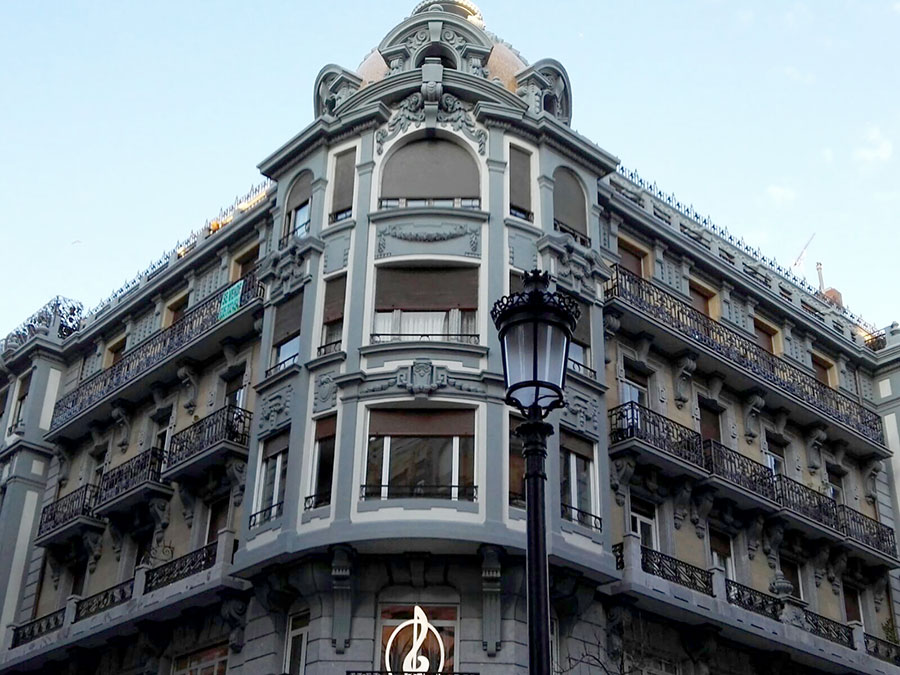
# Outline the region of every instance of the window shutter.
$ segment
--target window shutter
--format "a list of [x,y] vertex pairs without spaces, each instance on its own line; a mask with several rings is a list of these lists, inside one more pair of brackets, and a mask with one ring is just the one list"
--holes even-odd
[[318,419],[316,422],[316,431],[315,436],[317,442],[325,438],[335,437],[336,433],[336,415],[331,415],[327,417]]
[[301,292],[276,307],[275,323],[274,327],[273,344],[277,346],[298,333],[300,329],[302,312],[303,298],[303,293]]
[[199,275],[195,284],[191,299],[194,306],[200,301],[205,298],[219,287],[220,269],[218,262],[210,268]]
[[590,305],[571,295],[569,296],[579,308],[581,313],[576,325],[573,335],[573,339],[582,345],[591,346],[591,328]]
[[580,185],[572,172],[565,169],[558,169],[554,174],[554,189],[553,193],[554,211],[554,219],[559,221],[583,235],[587,236],[585,197]]
[[355,163],[356,153],[355,148],[337,155],[335,162],[334,185],[332,200],[332,213],[337,213],[352,209],[352,204],[355,176]]
[[416,437],[439,436],[474,436],[474,411],[468,410],[395,410],[373,409],[370,413],[369,436],[412,436]]
[[530,164],[531,154],[514,146],[510,146],[510,204],[526,212],[531,212],[531,168]]
[[583,457],[592,462],[594,458],[593,444],[590,440],[567,431],[561,428],[560,433],[560,446],[573,453]]
[[620,243],[619,245],[620,265],[625,269],[639,277],[643,277],[642,261],[644,256],[638,254]]
[[285,207],[285,215],[287,216],[304,203],[310,200],[311,194],[312,175],[309,171],[304,171],[294,184],[288,197]]
[[731,557],[731,545],[730,538],[720,532],[710,531],[710,549],[723,557]]
[[325,282],[325,295],[324,300],[323,323],[326,324],[343,319],[346,289],[346,274],[336,278],[330,279]]
[[478,168],[471,156],[460,146],[449,141],[437,139],[427,139],[412,142],[397,150],[389,159],[384,169],[381,198],[474,198],[480,196],[479,175]]
[[415,268],[390,268],[380,267],[377,272],[375,307],[376,311],[389,311],[396,309],[411,311],[441,311],[455,308],[469,310],[476,310],[478,306],[478,268],[451,268],[437,269]]
[[264,443],[263,458],[267,459],[289,449],[290,428],[288,428],[265,440]]

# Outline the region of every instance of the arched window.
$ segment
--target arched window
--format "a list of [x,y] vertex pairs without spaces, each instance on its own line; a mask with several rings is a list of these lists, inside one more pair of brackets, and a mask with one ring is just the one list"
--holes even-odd
[[579,181],[571,170],[559,167],[553,174],[554,182],[553,200],[554,206],[554,228],[558,231],[565,232],[572,235],[583,246],[590,246],[590,241],[587,230],[585,197]]
[[422,66],[428,58],[435,59],[439,59],[442,66],[447,69],[457,70],[457,57],[453,50],[447,45],[439,42],[433,42],[423,48],[416,54],[414,63],[417,68]]
[[284,211],[285,217],[281,243],[282,248],[294,235],[301,236],[306,234],[309,228],[312,175],[309,171],[302,173],[292,186],[286,202]]
[[381,208],[390,208],[418,206],[438,206],[472,208],[480,208],[479,170],[476,162],[465,149],[449,141],[435,138],[413,141],[400,148],[387,159],[383,171],[381,201]]

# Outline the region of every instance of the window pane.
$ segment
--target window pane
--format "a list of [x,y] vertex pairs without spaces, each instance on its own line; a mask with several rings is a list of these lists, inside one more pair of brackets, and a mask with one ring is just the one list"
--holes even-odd
[[[389,492],[390,496],[432,496],[449,497],[451,494],[449,486],[453,484],[452,475],[453,461],[452,438],[442,437],[421,438],[409,437],[393,437],[391,442],[389,486],[400,488]],[[435,490],[439,486],[445,489]]]
[[305,632],[297,635],[292,636],[290,643],[289,675],[300,675],[303,671],[304,643],[306,635]]
[[334,449],[335,440],[333,436],[332,438],[322,439],[318,444],[319,453],[315,489],[315,493],[330,493],[332,484]]
[[264,479],[260,507],[264,509],[272,505],[275,487],[276,472],[277,466],[276,455],[266,459],[263,464],[263,473]]
[[592,499],[591,480],[590,476],[591,470],[591,463],[586,458],[576,455],[575,458],[576,480],[576,502],[575,506],[582,511],[593,512]]
[[[459,475],[458,484],[461,486],[474,486],[474,437],[460,437],[458,442],[459,444]],[[460,494],[460,499],[465,495]]]
[[[366,485],[371,486],[377,486],[382,484],[382,469],[384,437],[369,437],[367,456],[366,481]],[[366,496],[378,496],[378,493],[372,494],[371,493]]]
[[560,451],[560,489],[561,499],[564,504],[571,505],[572,496],[571,487],[571,472],[570,457],[569,453],[565,451]]

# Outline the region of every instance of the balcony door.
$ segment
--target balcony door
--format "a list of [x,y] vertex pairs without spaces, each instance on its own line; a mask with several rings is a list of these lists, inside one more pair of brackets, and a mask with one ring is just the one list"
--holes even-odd
[[632,496],[630,504],[631,509],[630,526],[630,531],[639,536],[642,546],[651,549],[658,550],[658,538],[656,516],[656,505]]

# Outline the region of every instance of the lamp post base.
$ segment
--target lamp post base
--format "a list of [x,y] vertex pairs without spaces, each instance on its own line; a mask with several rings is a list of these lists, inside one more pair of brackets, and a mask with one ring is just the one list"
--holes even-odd
[[530,415],[528,420],[514,431],[523,441],[523,455],[525,459],[526,519],[526,533],[527,600],[529,643],[529,675],[551,675],[549,581],[546,535],[545,495],[546,477],[545,464],[547,453],[547,438],[554,433],[552,425],[543,422],[540,416]]

